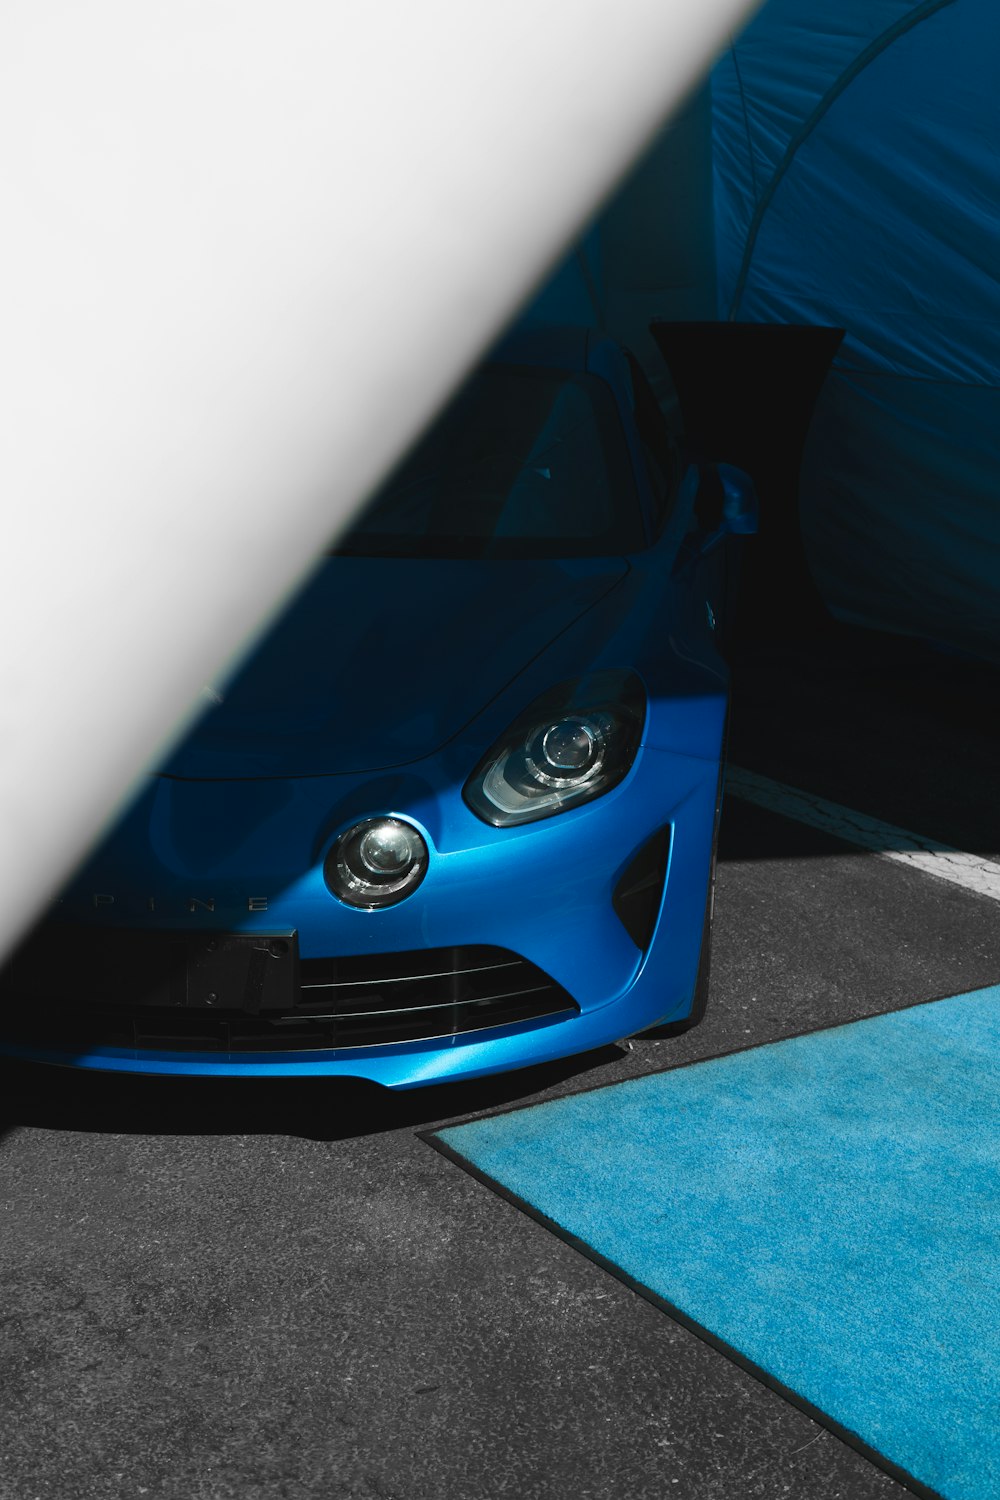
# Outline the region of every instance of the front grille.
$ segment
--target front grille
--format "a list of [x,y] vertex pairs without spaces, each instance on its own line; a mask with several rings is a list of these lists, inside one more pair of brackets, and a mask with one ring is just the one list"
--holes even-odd
[[73,987],[78,998],[69,1004],[61,995],[18,993],[16,977],[5,987],[1,1031],[6,1040],[67,1051],[88,1050],[101,1046],[145,1050],[227,1052],[267,1052],[349,1048],[399,1042],[448,1038],[475,1031],[578,1014],[578,1008],[567,993],[539,968],[505,949],[485,946],[461,946],[402,953],[300,961],[297,998],[291,1008],[259,1010],[182,1005],[93,1003],[86,998],[87,980],[82,964]]

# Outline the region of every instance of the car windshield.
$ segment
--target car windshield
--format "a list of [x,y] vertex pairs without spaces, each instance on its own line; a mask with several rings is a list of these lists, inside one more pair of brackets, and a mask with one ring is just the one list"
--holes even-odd
[[597,377],[546,368],[498,365],[484,368],[471,379],[335,547],[338,552],[370,556],[516,558],[601,556],[637,550],[643,546],[642,519],[627,448],[610,389]]

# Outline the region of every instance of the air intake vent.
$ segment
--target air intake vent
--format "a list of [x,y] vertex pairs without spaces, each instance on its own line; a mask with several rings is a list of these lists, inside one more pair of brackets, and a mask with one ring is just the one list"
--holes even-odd
[[469,946],[370,956],[301,960],[296,1002],[282,1009],[212,1008],[203,1005],[97,1004],[87,997],[86,972],[78,973],[72,1005],[61,995],[34,995],[20,1005],[15,982],[4,989],[2,1035],[10,1041],[70,1051],[106,1046],[142,1050],[221,1052],[270,1052],[344,1048],[453,1037],[460,1034],[519,1023],[569,1017],[579,1010],[567,993],[542,971],[510,951],[494,947]]
[[620,877],[613,894],[613,907],[636,946],[645,951],[652,939],[661,902],[670,853],[671,829],[669,824],[644,844]]

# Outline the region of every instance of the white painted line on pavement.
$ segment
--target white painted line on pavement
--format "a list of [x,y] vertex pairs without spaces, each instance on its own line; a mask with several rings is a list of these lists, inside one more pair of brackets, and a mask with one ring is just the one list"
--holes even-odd
[[948,881],[976,894],[1000,901],[1000,865],[983,856],[964,852],[753,772],[731,765],[726,770],[725,793],[817,828],[875,853]]

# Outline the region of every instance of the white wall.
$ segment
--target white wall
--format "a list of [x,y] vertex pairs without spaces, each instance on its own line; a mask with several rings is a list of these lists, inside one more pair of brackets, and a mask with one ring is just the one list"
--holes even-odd
[[712,59],[747,0],[510,1],[489,8],[454,0],[331,6],[311,0],[97,0],[75,8],[56,0],[9,0],[0,19],[0,362],[0,489],[5,507],[0,577],[0,941],[8,944],[62,880],[187,714],[200,686],[250,641],[339,521],[371,488],[546,270]]

